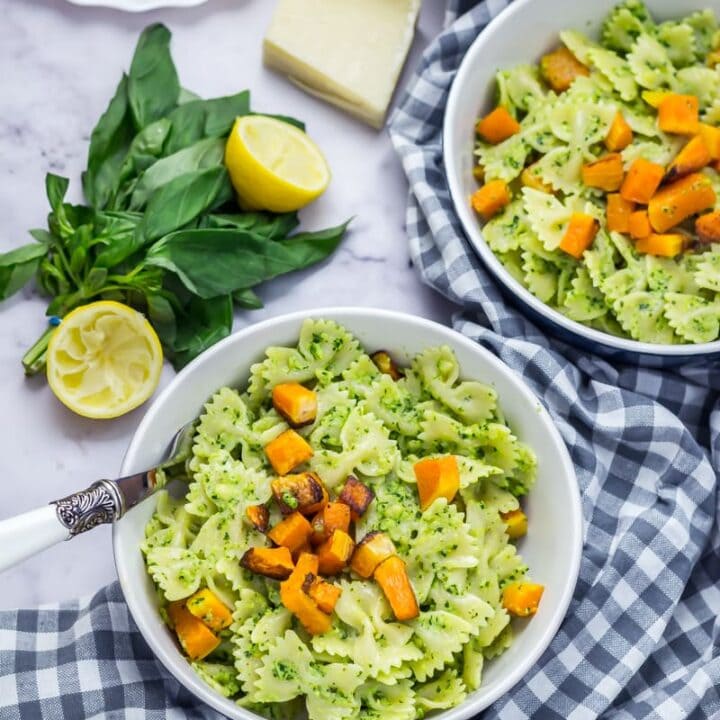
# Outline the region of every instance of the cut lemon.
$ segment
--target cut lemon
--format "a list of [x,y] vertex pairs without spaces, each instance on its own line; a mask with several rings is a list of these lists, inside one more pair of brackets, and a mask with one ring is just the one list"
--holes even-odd
[[139,406],[151,396],[159,382],[163,360],[161,345],[153,328],[141,313],[121,303],[110,301],[99,301],[78,308],[66,315],[49,340],[47,359],[47,376],[50,387],[59,400],[71,410],[85,417],[106,419],[117,417]]
[[241,204],[248,209],[287,212],[302,208],[318,197],[326,188],[330,179],[330,171],[321,151],[305,132],[290,124],[270,117],[249,115],[239,117],[236,121],[227,142],[225,153],[225,163]]

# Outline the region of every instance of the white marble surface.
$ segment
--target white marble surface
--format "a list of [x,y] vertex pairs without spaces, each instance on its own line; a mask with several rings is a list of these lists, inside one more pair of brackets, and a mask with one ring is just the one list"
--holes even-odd
[[[174,31],[173,52],[183,85],[207,97],[232,93],[248,86],[253,91],[253,107],[270,112],[287,112],[306,120],[310,134],[321,143],[334,173],[333,184],[321,200],[302,214],[306,227],[326,226],[356,215],[351,234],[331,260],[319,268],[268,283],[259,291],[266,305],[262,311],[238,314],[235,327],[295,309],[344,304],[378,306],[406,311],[447,322],[452,308],[421,283],[410,264],[403,228],[406,185],[387,135],[370,129],[306,95],[261,65],[261,38],[275,4],[269,0],[213,0],[197,8],[156,11],[134,15],[106,9],[77,7],[60,0],[0,0],[0,65],[4,70],[0,98],[0,174],[1,252],[27,241],[26,229],[43,226],[47,211],[43,182],[47,170],[71,177],[71,200],[79,200],[79,174],[84,165],[90,131],[128,65],[138,33],[149,22],[162,20]],[[75,416],[57,402],[41,378],[25,380],[20,364],[21,355],[43,330],[45,301],[28,289],[0,306],[0,479],[0,520],[77,490],[97,478],[115,474],[142,409],[115,421],[89,421]],[[0,607],[8,608],[52,602],[91,592],[115,578],[109,530],[106,526],[50,550],[1,576]],[[405,78],[425,43],[441,28],[444,0],[426,0]],[[169,381],[173,370],[165,368],[163,384]]]

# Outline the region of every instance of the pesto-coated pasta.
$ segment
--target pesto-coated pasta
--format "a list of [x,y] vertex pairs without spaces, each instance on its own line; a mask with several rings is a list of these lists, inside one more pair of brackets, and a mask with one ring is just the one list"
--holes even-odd
[[[644,342],[666,344],[708,343],[720,338],[720,264],[717,260],[720,237],[700,238],[693,225],[698,213],[679,217],[676,225],[667,230],[651,216],[649,228],[654,240],[681,235],[681,245],[637,245],[628,227],[616,226],[608,219],[608,193],[620,193],[626,201],[634,200],[628,212],[647,210],[647,201],[623,194],[622,181],[634,163],[640,159],[666,168],[661,191],[678,177],[667,170],[692,135],[658,122],[663,93],[696,97],[698,121],[720,127],[720,28],[712,10],[697,11],[685,17],[656,23],[641,0],[625,0],[609,12],[596,39],[572,28],[558,33],[561,50],[544,57],[538,66],[523,64],[497,72],[497,102],[519,122],[519,130],[495,146],[478,137],[474,154],[487,182],[498,180],[507,183],[509,201],[482,225],[483,238],[510,274],[539,300],[572,320],[605,332]],[[705,207],[699,213],[720,212],[719,152],[715,147],[703,162],[679,173],[701,172],[716,197],[715,207]],[[572,218],[579,213],[594,226],[594,235],[575,251],[563,243]],[[603,185],[592,182],[589,165],[600,159],[613,162],[620,182]],[[567,53],[555,76],[545,68],[546,59],[559,52]],[[569,57],[576,64],[575,77],[560,85]],[[626,135],[612,135],[617,120],[621,129]]]
[[[204,405],[187,468],[188,485],[184,497],[174,498],[162,490],[141,547],[163,608],[206,587],[233,611],[216,650],[191,664],[200,677],[220,694],[268,718],[293,718],[304,713],[312,720],[413,720],[431,711],[454,707],[481,684],[483,663],[505,650],[512,642],[512,624],[501,597],[505,585],[526,578],[528,568],[509,539],[502,514],[515,511],[535,480],[536,456],[506,425],[495,389],[477,380],[462,379],[456,355],[447,347],[429,348],[416,356],[397,381],[380,371],[355,338],[334,322],[308,319],[302,326],[297,347],[267,349],[265,360],[253,366],[246,392],[224,386]],[[351,473],[372,489],[375,498],[353,527],[356,538],[372,531],[385,533],[404,562],[420,608],[417,618],[397,621],[379,583],[348,571],[333,579],[340,592],[326,633],[310,635],[281,601],[278,581],[252,573],[239,562],[249,548],[267,545],[265,536],[246,520],[246,508],[260,504],[270,506],[270,526],[280,521],[279,509],[270,500],[273,471],[262,450],[289,426],[272,407],[272,387],[290,381],[303,383],[317,395],[317,414],[313,424],[296,429],[315,451],[305,468],[315,471],[333,496]],[[459,477],[457,496],[451,502],[440,496],[421,512],[413,467],[417,461],[441,454],[455,455]]]

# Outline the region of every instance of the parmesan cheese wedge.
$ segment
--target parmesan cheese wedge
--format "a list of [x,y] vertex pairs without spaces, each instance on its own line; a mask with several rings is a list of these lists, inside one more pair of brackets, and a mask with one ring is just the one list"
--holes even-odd
[[280,0],[264,40],[264,61],[267,66],[282,73],[307,92],[343,109],[374,127],[381,128],[396,84],[411,45],[422,0]]

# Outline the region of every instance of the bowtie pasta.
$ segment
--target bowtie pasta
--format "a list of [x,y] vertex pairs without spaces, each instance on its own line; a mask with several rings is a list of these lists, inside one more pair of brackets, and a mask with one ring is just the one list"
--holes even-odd
[[[536,457],[507,426],[493,388],[463,379],[454,353],[448,347],[427,348],[402,371],[384,351],[370,357],[344,328],[331,321],[306,320],[296,347],[269,347],[265,359],[253,366],[245,392],[224,386],[206,403],[187,465],[188,487],[183,498],[161,491],[142,548],[149,573],[157,589],[163,614],[197,673],[219,693],[266,717],[320,720],[378,719],[409,720],[458,704],[481,683],[483,664],[509,647],[513,639],[511,617],[535,613],[543,587],[531,582],[514,541],[526,532],[527,520],[518,503],[535,481]],[[276,469],[294,450],[310,449],[288,463],[281,478]],[[344,546],[354,550],[338,558]]]
[[498,106],[477,123],[476,176],[482,185],[471,201],[484,223],[483,238],[513,277],[546,304],[575,321],[608,333],[645,342],[666,344],[705,343],[718,339],[720,327],[720,33],[712,10],[697,11],[681,19],[656,23],[640,0],[628,0],[611,11],[594,41],[575,29],[560,32],[561,47],[543,57],[538,66],[522,65],[497,73]]

